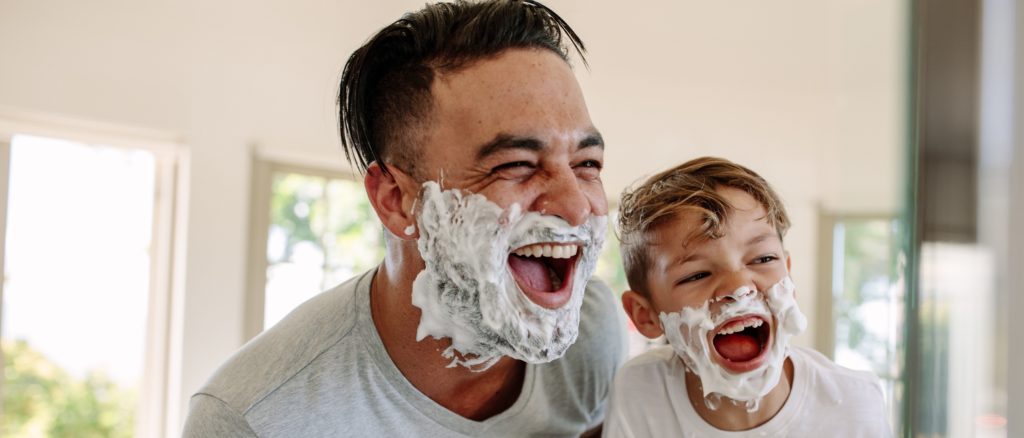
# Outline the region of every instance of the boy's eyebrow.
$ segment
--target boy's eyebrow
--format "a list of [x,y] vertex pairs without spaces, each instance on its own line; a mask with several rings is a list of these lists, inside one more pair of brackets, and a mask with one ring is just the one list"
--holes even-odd
[[676,259],[676,265],[682,265],[692,261],[698,260],[704,257],[702,255],[699,251],[692,251],[687,253],[683,256]]
[[757,236],[756,236],[748,241],[746,245],[755,245],[764,241],[774,236],[776,234],[773,232],[766,232]]

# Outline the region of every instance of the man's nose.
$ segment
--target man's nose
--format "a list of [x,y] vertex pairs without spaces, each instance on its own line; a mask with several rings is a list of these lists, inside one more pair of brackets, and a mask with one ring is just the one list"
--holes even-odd
[[582,188],[574,172],[569,168],[554,175],[548,180],[542,189],[542,194],[535,201],[534,210],[544,214],[557,216],[574,226],[580,225],[587,221],[594,212],[592,202]]

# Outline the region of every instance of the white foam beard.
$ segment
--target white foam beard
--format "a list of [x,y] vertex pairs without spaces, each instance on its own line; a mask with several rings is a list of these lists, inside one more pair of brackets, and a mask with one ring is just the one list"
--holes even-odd
[[[699,308],[685,307],[678,312],[668,313],[662,312],[659,317],[670,345],[689,370],[699,376],[706,401],[712,393],[738,401],[748,402],[748,410],[756,409],[757,404],[778,382],[782,372],[790,338],[806,329],[806,319],[797,306],[795,299],[795,285],[788,276],[761,294],[744,287],[733,293],[734,302],[723,305],[718,314],[712,320],[709,301]],[[759,368],[743,373],[731,373],[713,360],[708,333],[728,320],[743,315],[759,315],[772,322],[773,342],[768,348],[766,361]],[[715,403],[707,401],[709,407],[715,408]]]
[[[504,210],[481,195],[463,194],[457,190],[442,190],[436,182],[425,182],[422,188],[417,222],[419,230],[418,249],[426,265],[413,282],[412,303],[423,311],[417,331],[417,342],[429,336],[439,339],[450,338],[452,343],[441,355],[451,360],[448,367],[463,366],[476,371],[486,370],[504,355],[532,363],[544,363],[561,357],[577,338],[583,296],[587,281],[594,272],[606,230],[606,216],[593,216],[584,224],[574,228],[560,218],[532,212],[522,213],[517,203]],[[583,244],[574,272],[571,299],[559,309],[547,309],[532,302],[520,290],[508,267],[508,257],[513,249],[537,242],[574,242]]]

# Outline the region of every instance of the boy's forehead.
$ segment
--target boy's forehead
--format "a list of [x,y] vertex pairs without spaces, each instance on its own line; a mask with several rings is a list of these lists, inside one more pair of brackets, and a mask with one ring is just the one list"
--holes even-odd
[[[744,203],[728,209],[726,217],[721,218],[720,236],[714,238],[705,233],[705,218],[700,212],[693,210],[682,211],[653,226],[648,234],[648,246],[660,252],[671,252],[676,259],[684,260],[698,253],[704,248],[719,243],[724,239],[742,244],[757,244],[769,237],[778,238],[776,230],[770,223],[765,208],[751,198],[754,204]],[[734,237],[731,233],[738,234]]]

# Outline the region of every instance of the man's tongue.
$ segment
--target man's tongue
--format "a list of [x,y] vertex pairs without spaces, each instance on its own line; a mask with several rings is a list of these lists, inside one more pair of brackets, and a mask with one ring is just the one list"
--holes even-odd
[[509,265],[517,280],[524,283],[531,288],[535,290],[549,292],[554,290],[554,286],[551,278],[549,274],[549,269],[546,264],[535,258],[526,258],[513,255],[508,258]]
[[756,357],[760,352],[760,342],[754,337],[741,332],[725,335],[719,335],[714,337],[714,345],[719,354],[723,357],[734,362],[743,362],[748,361]]

